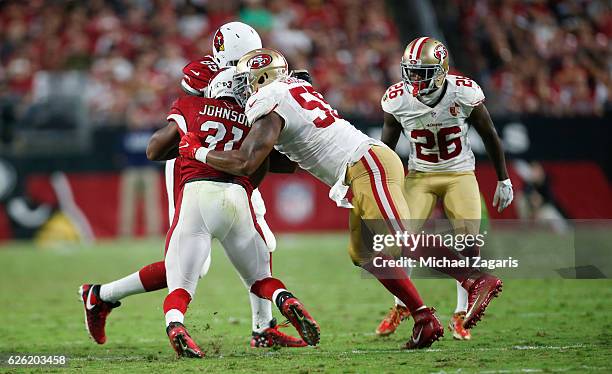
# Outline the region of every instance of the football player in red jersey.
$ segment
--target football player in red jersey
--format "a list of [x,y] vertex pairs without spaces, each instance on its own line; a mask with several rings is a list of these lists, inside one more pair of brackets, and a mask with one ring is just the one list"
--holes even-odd
[[[100,345],[106,342],[105,326],[107,317],[113,309],[120,305],[120,300],[131,295],[154,291],[167,287],[164,260],[145,266],[138,271],[118,280],[104,284],[85,284],[80,287],[79,294],[84,306],[86,327],[90,336]],[[213,75],[219,70],[219,66],[233,65],[246,52],[261,47],[261,40],[255,30],[248,25],[238,22],[231,22],[222,26],[216,31],[213,42],[213,56],[208,55],[199,60],[192,61],[183,68],[184,76],[180,85],[187,94],[197,96],[205,96],[208,83]],[[280,332],[272,316],[271,303],[267,300],[257,297],[254,293],[249,293],[252,311],[253,331],[250,343],[252,347],[288,346],[293,347],[306,346],[305,342]],[[167,160],[165,172],[169,214],[169,222],[172,222],[179,189],[180,171],[181,158]],[[265,207],[258,191],[254,189],[252,200],[258,223],[266,238],[266,243],[272,251],[275,247],[275,238],[263,219]],[[204,277],[210,264],[210,256],[204,263],[200,275]],[[150,141],[156,142],[156,134]]]
[[[194,296],[202,265],[210,253],[212,239],[218,239],[246,286],[258,296],[275,302],[281,312],[294,326],[307,344],[316,345],[319,340],[319,327],[300,302],[288,291],[280,280],[271,277],[269,251],[253,210],[250,195],[262,180],[268,168],[269,162],[263,165],[251,176],[236,176],[222,172],[193,159],[183,159],[181,163],[180,191],[176,204],[175,216],[167,236],[165,264],[169,293],[164,302],[167,331],[172,345],[179,356],[202,358],[203,353],[188,334],[183,323],[185,311]],[[168,118],[169,124],[161,134],[147,151],[148,157],[159,159],[174,157],[178,146],[181,152],[189,152],[187,141],[179,144],[182,134],[195,139],[192,144],[197,143],[210,150],[231,150],[240,148],[243,139],[250,131],[243,109],[237,104],[233,96],[232,83],[235,68],[231,67],[220,71],[210,83],[208,98],[189,96],[178,99],[173,105]],[[294,170],[296,166],[287,160]]]

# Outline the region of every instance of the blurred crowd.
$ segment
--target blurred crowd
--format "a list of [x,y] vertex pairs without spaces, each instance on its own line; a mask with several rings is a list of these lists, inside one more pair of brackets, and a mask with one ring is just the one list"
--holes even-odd
[[[132,129],[152,128],[164,123],[166,110],[180,92],[181,69],[188,62],[211,52],[212,33],[223,23],[239,19],[253,26],[260,32],[265,46],[274,47],[284,52],[293,68],[310,70],[319,91],[346,116],[380,118],[379,98],[389,84],[399,80],[398,60],[403,48],[397,29],[382,0],[222,0],[94,0],[88,1],[52,0],[0,1],[0,101],[9,101],[18,112],[27,112],[35,103],[63,92],[71,92],[87,109],[87,118],[99,125],[127,124]],[[453,63],[461,72],[472,76],[481,83],[488,98],[488,106],[494,114],[535,113],[553,116],[602,115],[610,103],[612,58],[609,46],[612,35],[612,14],[609,2],[580,0],[446,0],[432,2],[452,52]]]
[[[382,2],[374,0],[298,1],[273,0],[175,1],[151,0],[125,0],[57,1],[0,1],[0,96],[9,97],[23,113],[36,101],[60,92],[60,86],[50,76],[63,76],[73,84],[66,88],[86,104],[89,118],[99,125],[126,124],[133,130],[153,127],[165,122],[165,114],[171,103],[181,93],[179,84],[183,67],[188,61],[211,53],[212,36],[217,28],[225,22],[240,20],[254,26],[261,34],[264,45],[278,48],[286,54],[292,67],[310,69],[319,90],[325,93],[328,100],[346,115],[379,116],[379,100],[388,84],[398,79],[397,56],[400,48],[397,31]],[[78,71],[83,79],[71,79],[69,72]]]
[[605,111],[610,111],[612,90],[612,4],[606,0],[447,0],[434,3],[439,22],[444,30],[457,66],[466,74],[471,75],[481,83],[488,97],[487,106],[493,113],[536,113],[551,116],[603,115]]

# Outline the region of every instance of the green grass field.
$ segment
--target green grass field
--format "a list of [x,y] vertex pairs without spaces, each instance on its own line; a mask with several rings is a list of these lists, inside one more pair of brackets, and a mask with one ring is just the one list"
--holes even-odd
[[[69,367],[56,370],[116,373],[151,372],[286,372],[295,373],[328,372],[358,373],[433,372],[473,372],[496,373],[531,372],[612,372],[612,283],[608,280],[506,280],[503,294],[492,303],[486,317],[473,331],[473,341],[455,342],[449,333],[429,350],[405,351],[400,348],[410,335],[412,324],[407,322],[390,338],[379,339],[372,333],[393,300],[377,281],[363,278],[357,268],[352,266],[346,253],[346,237],[342,235],[313,235],[309,236],[282,236],[274,259],[274,273],[303,301],[320,324],[322,333],[320,346],[301,349],[253,350],[248,345],[250,334],[250,311],[246,291],[220,248],[214,247],[211,271],[199,284],[197,295],[188,312],[186,322],[192,335],[207,351],[207,358],[200,360],[176,359],[164,331],[162,303],[165,292],[134,296],[125,300],[109,317],[107,345],[99,346],[90,341],[84,328],[82,304],[77,301],[76,289],[82,282],[105,282],[137,270],[144,264],[160,259],[163,241],[102,242],[90,248],[36,249],[29,244],[12,244],[0,248],[0,338],[0,353],[63,354],[70,356]],[[417,284],[427,304],[435,306],[445,326],[455,303],[455,282],[448,280],[416,280]],[[0,364],[0,372],[18,370]],[[25,371],[40,372],[40,368],[30,368]]]

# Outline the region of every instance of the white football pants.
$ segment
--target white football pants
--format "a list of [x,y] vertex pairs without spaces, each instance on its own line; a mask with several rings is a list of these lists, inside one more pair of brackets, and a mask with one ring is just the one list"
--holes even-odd
[[[266,244],[271,252],[276,249],[276,238],[265,220],[266,209],[264,201],[258,189],[255,189],[251,196],[251,201],[257,222],[262,230]],[[179,183],[181,181],[175,181],[174,166],[175,159],[165,161],[165,181],[168,200],[168,205],[169,223],[172,223],[175,209],[174,195],[175,183]],[[204,277],[208,273],[211,263],[211,256],[207,256],[200,273],[200,277]]]
[[251,211],[249,198],[244,188],[236,184],[207,181],[194,181],[186,184],[183,190],[183,197],[177,209],[180,209],[178,220],[171,232],[165,263],[169,293],[181,287],[188,291],[193,298],[203,265],[210,255],[212,239],[217,238],[248,289],[256,281],[270,276],[270,256],[268,247],[256,227]]

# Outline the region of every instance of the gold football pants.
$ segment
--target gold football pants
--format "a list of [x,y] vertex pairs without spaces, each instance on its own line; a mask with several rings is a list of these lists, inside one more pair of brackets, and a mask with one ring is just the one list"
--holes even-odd
[[410,227],[417,232],[422,225],[430,216],[439,197],[442,201],[444,210],[456,233],[461,234],[478,234],[481,216],[481,206],[480,193],[474,172],[450,172],[444,173],[411,171],[404,181],[404,193],[410,212],[415,224]]
[[371,259],[374,253],[372,248],[362,236],[362,222],[376,222],[378,227],[377,233],[394,233],[398,231],[404,231],[401,220],[410,220],[410,211],[403,194],[404,176],[404,169],[400,158],[394,151],[384,146],[373,146],[362,158],[361,160],[348,168],[346,181],[351,188],[353,196],[349,222],[350,236],[349,253],[353,262],[357,265],[363,264]]

